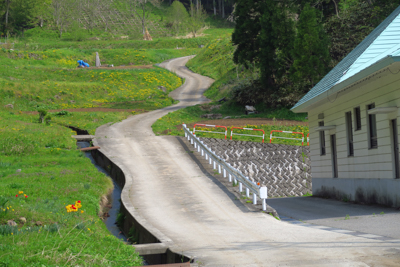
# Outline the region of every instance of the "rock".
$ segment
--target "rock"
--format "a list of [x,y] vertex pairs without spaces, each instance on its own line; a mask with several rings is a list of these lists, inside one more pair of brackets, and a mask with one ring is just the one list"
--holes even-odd
[[8,226],[17,226],[17,223],[13,220],[8,220],[7,223]]
[[198,45],[198,48],[204,48],[204,45]]
[[166,87],[162,86],[158,86],[158,89],[163,91],[165,94],[167,91]]
[[36,224],[38,226],[42,226],[42,222],[41,221],[37,221]]
[[217,102],[222,103],[227,101],[226,97],[224,97],[218,100],[217,101]]
[[228,119],[232,117],[229,116],[227,116],[222,119]]
[[251,111],[252,112],[256,111],[255,107],[247,105],[245,107],[246,112],[247,111]]
[[17,173],[21,172],[21,169],[17,169],[16,171]]
[[22,224],[25,224],[27,221],[25,217],[20,217],[19,220]]
[[120,65],[121,67],[125,67],[125,65]]
[[99,54],[97,51],[96,53],[95,66],[98,67],[102,66],[101,65]]
[[114,67],[114,65],[113,64],[109,64],[108,67]]
[[75,103],[75,101],[74,100],[70,100],[70,103]]
[[13,104],[8,104],[3,107],[13,109],[14,108]]
[[55,95],[54,98],[57,99],[61,99],[61,97],[57,95]]

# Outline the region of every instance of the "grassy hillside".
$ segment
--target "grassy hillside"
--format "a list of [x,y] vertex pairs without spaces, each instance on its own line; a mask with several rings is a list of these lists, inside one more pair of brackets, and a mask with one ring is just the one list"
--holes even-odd
[[[203,94],[214,102],[204,105],[186,108],[167,115],[156,122],[153,126],[153,130],[158,134],[183,135],[179,125],[183,123],[193,123],[206,120],[201,115],[212,113],[217,113],[222,115],[222,117],[253,118],[260,117],[264,118],[293,120],[306,122],[306,114],[296,114],[292,112],[287,108],[272,109],[262,104],[255,106],[259,114],[244,115],[244,106],[237,104],[233,96],[235,90],[245,84],[250,80],[257,77],[258,73],[257,70],[250,69],[246,69],[241,66],[237,66],[233,61],[233,55],[235,48],[231,42],[231,31],[225,29],[225,33],[219,35],[219,37],[210,41],[194,58],[187,63],[188,68],[197,73],[213,78],[215,81],[210,88]],[[296,127],[274,126],[274,130],[301,131],[307,135],[308,131],[308,127],[301,126],[302,122]],[[267,125],[257,125],[258,128],[263,129],[268,133],[272,130],[271,126]],[[244,137],[239,137],[240,140],[255,141],[262,141],[258,138]],[[209,137],[222,138],[222,135],[205,134]],[[291,141],[275,140],[276,142],[281,143],[291,144]],[[216,102],[224,97],[227,101],[222,103]],[[252,127],[256,125],[244,125],[242,126]],[[217,129],[209,129],[213,131]]]

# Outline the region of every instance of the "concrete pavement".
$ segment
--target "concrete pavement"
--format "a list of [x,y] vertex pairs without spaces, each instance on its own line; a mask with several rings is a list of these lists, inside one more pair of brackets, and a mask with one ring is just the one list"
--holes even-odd
[[364,205],[342,202],[336,200],[311,197],[291,197],[289,198],[276,198],[268,200],[268,204],[275,209],[280,216],[285,220],[285,217],[290,218],[315,225],[319,225],[358,232],[361,233],[374,235],[396,239],[400,239],[400,211],[393,208],[375,205]]
[[178,105],[131,117],[119,123],[101,126],[97,129],[94,144],[101,147],[100,151],[121,168],[125,175],[126,182],[121,198],[128,211],[171,250],[195,258],[195,262],[200,266],[400,266],[400,242],[382,241],[317,229],[304,227],[279,221],[269,215],[259,212],[253,212],[231,198],[211,179],[206,176],[174,137],[162,136],[155,136],[150,126],[160,117],[176,109],[206,101],[202,94],[212,81],[205,77],[192,73],[183,67],[188,58],[171,60],[163,65],[185,79],[185,85],[172,94],[181,101]]

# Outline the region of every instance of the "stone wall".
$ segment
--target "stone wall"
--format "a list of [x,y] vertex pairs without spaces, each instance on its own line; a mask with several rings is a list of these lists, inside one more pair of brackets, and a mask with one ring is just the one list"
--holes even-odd
[[269,197],[277,197],[300,196],[312,192],[311,165],[309,147],[303,146],[296,146],[275,144],[225,140],[212,138],[200,138],[214,153],[220,157],[247,176],[253,181],[267,186]]

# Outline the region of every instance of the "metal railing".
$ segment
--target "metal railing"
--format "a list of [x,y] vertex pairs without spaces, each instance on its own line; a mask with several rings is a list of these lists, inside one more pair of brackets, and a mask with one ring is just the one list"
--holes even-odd
[[263,210],[266,210],[267,189],[265,186],[261,187],[252,181],[238,170],[236,169],[213,152],[197,137],[186,127],[186,124],[183,124],[183,129],[186,137],[198,152],[208,160],[209,164],[213,164],[213,169],[218,169],[218,173],[222,174],[223,172],[223,177],[228,177],[230,183],[233,180],[235,184],[239,183],[239,192],[243,192],[243,185],[245,188],[247,197],[250,197],[250,190],[253,195],[253,204],[257,204],[257,195],[261,198],[262,202]]

